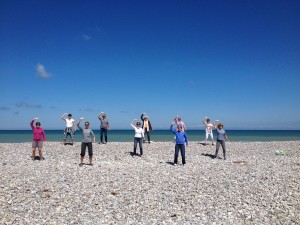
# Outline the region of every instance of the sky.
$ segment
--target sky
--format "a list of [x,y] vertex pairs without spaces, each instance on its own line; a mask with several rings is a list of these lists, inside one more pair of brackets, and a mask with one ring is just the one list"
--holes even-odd
[[300,0],[244,0],[211,1],[201,0],[129,0],[79,0],[72,3],[66,0],[30,0],[26,1],[2,0],[0,4],[0,129],[30,129],[29,124],[32,118],[39,117],[44,129],[63,129],[66,123],[59,118],[64,113],[71,113],[76,121],[82,116],[90,122],[92,128],[99,128],[98,112],[106,113],[112,129],[131,129],[130,122],[145,112],[149,117],[154,129],[167,129],[175,116],[179,115],[186,124],[188,129],[203,129],[202,119],[206,116],[213,120],[218,119],[222,121],[227,129],[300,129]]

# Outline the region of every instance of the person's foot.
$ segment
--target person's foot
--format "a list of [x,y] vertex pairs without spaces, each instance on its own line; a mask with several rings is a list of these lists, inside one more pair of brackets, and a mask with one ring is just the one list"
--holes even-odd
[[215,146],[214,142],[213,144],[212,142],[212,146]]
[[80,163],[79,165],[80,167],[83,166],[83,163]]
[[176,166],[177,164],[178,163],[173,163],[173,166]]
[[103,142],[103,144],[107,144],[107,142]]
[[223,159],[226,160],[226,158]]
[[89,163],[89,166],[93,166],[93,163]]
[[152,142],[149,141],[148,143],[150,144]]

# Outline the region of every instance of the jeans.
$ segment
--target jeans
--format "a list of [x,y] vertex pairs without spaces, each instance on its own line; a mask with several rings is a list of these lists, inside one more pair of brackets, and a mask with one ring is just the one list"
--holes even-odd
[[185,144],[176,144],[175,147],[174,163],[175,164],[179,163],[178,162],[178,155],[180,149],[182,160],[182,164],[186,164],[185,157]]
[[101,128],[100,131],[100,142],[103,142],[103,133],[105,137],[105,142],[107,142],[107,129],[103,128]]
[[223,151],[223,156],[225,160],[226,158],[226,154],[225,141],[223,140],[217,140],[216,147],[215,159],[217,157],[220,146],[221,144]]
[[134,155],[136,155],[137,142],[138,143],[139,142],[140,151],[140,155],[143,155],[143,151],[142,146],[143,139],[141,138],[136,138],[135,136],[134,141]]
[[68,127],[70,128],[66,127],[64,131],[64,139],[66,139],[68,135],[69,136],[70,136],[73,141],[74,138],[74,128],[72,127]]

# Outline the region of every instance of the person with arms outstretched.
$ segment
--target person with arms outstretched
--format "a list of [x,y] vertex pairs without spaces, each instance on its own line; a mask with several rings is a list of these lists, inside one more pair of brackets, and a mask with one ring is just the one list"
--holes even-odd
[[212,145],[213,147],[214,145],[213,132],[213,128],[215,128],[215,127],[212,123],[211,125],[210,119],[209,119],[206,117],[205,117],[202,122],[203,122],[206,128],[206,135],[205,144],[206,146],[209,135],[211,137]]
[[83,138],[81,146],[81,151],[80,164],[78,165],[82,166],[83,164],[83,160],[85,155],[86,149],[86,147],[88,147],[89,161],[89,165],[94,165],[92,164],[93,148],[91,139],[91,135],[93,139],[93,143],[95,143],[95,136],[93,132],[89,127],[90,123],[86,121],[85,124],[85,128],[82,128],[80,125],[81,120],[85,119],[84,118],[83,116],[82,118],[80,118],[77,124],[78,128],[82,131]]
[[35,120],[39,120],[39,118],[33,118],[30,124],[33,131],[32,151],[32,160],[35,160],[36,148],[38,148],[40,160],[43,160],[42,151],[43,145],[43,141],[46,141],[46,136],[43,128],[39,127],[41,126],[41,123],[40,122],[36,122],[36,126],[33,125]]
[[217,158],[218,154],[218,152],[221,144],[223,151],[223,156],[225,161],[226,159],[226,151],[225,140],[229,141],[228,140],[228,138],[226,133],[224,129],[223,130],[224,126],[222,123],[219,123],[217,126],[216,130],[218,134],[217,137],[216,150],[214,158]]
[[177,115],[174,119],[174,121],[177,126],[180,125],[182,126],[183,130],[184,131],[188,130],[187,129],[184,122],[183,123],[182,118]]

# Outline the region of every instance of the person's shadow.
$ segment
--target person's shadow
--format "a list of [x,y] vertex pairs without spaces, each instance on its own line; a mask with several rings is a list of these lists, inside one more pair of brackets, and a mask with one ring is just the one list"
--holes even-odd
[[[40,157],[39,156],[35,156],[35,160],[40,160]],[[42,159],[43,160],[45,160],[44,156]]]
[[216,158],[215,157],[215,155],[206,153],[202,153],[201,155],[209,157],[212,159]]

